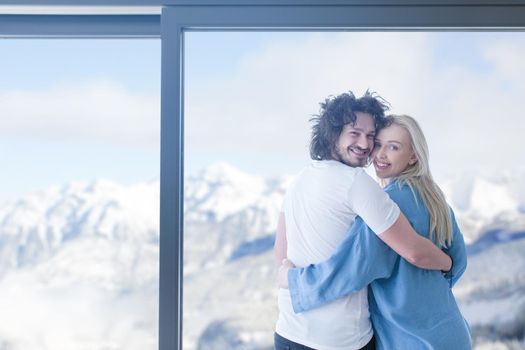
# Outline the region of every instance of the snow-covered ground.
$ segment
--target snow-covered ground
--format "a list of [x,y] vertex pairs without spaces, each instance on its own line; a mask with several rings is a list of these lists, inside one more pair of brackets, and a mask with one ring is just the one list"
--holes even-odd
[[[77,182],[27,195],[20,200],[0,205],[0,350],[118,349],[157,349],[158,289],[158,221],[159,183],[153,182],[124,186],[100,180],[91,183]],[[244,173],[224,163],[218,163],[185,180],[184,349],[271,349],[273,329],[277,314],[275,280],[272,255],[273,235],[282,198],[291,177],[267,179]],[[447,179],[442,184],[470,246],[469,267],[454,291],[459,304],[475,335],[476,349],[525,349],[525,175],[492,177],[463,176]]]

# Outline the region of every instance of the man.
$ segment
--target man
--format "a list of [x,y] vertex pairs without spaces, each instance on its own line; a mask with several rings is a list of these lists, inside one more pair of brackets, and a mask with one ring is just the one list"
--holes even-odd
[[[359,99],[351,92],[327,99],[322,103],[320,113],[313,121],[310,149],[312,163],[299,174],[287,191],[278,224],[275,247],[276,265],[287,257],[298,267],[326,260],[344,238],[356,216],[360,216],[366,223],[385,243],[410,262],[419,267],[431,269],[450,270],[451,260],[430,241],[417,234],[411,227],[397,206],[370,176],[363,169],[373,148],[376,130],[382,127],[384,120],[384,112],[387,108],[381,100],[368,92]],[[367,288],[308,312],[294,314],[288,289],[278,289],[279,316],[276,327],[275,340],[275,350],[288,349],[350,350],[359,349],[374,349],[373,333],[368,313]]]

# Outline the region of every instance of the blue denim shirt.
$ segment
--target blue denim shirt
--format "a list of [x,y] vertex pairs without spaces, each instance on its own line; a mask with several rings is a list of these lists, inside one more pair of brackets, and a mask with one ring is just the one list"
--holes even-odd
[[[420,350],[425,349],[446,350],[453,349],[458,350],[471,349],[470,333],[466,322],[462,316],[450,289],[465,271],[467,263],[466,251],[464,241],[451,209],[453,228],[453,240],[451,246],[444,250],[453,260],[453,267],[449,274],[443,275],[440,271],[420,269],[410,264],[382,242],[372,230],[358,217],[346,237],[333,255],[327,261],[302,268],[289,269],[288,278],[294,312],[304,312],[364,288],[368,285],[369,310],[376,337],[377,348],[388,350]],[[401,186],[395,181],[384,189],[398,205],[416,232],[428,238],[429,214],[420,197],[414,194],[407,185]]]

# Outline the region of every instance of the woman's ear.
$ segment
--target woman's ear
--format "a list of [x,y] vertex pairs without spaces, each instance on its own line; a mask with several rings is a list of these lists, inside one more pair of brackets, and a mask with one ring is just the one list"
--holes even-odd
[[413,164],[417,163],[418,159],[417,161],[417,157],[415,153],[413,153],[410,158],[408,163],[410,164],[408,165],[415,165]]

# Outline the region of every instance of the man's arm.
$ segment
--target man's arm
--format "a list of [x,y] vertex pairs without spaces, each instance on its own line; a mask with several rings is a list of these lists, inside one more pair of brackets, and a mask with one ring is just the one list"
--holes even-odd
[[452,266],[452,259],[442,251],[431,241],[415,232],[404,215],[400,213],[399,217],[390,228],[378,235],[381,240],[410,263],[420,268],[436,270],[449,271]]
[[280,266],[282,262],[287,256],[287,247],[286,230],[285,217],[284,212],[280,212],[276,232],[276,236],[274,246],[274,257],[276,266]]

